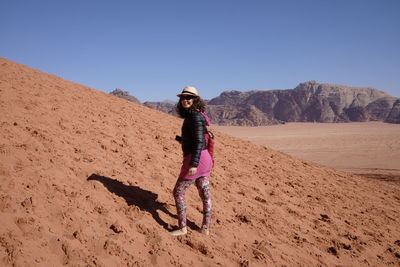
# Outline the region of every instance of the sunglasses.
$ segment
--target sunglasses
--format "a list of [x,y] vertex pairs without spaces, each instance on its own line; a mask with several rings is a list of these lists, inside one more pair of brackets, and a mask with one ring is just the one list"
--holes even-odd
[[196,98],[195,96],[185,95],[180,96],[180,99],[183,100],[188,100]]

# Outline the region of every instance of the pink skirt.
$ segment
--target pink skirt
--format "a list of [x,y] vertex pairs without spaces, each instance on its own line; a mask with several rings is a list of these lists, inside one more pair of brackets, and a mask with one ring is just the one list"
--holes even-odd
[[203,150],[202,151],[200,157],[199,164],[197,167],[197,171],[194,175],[190,176],[188,175],[188,171],[190,167],[189,165],[192,157],[192,154],[190,154],[184,157],[184,158],[179,177],[182,178],[192,180],[192,179],[196,179],[200,177],[205,176],[209,177],[212,169],[213,165],[212,159],[207,149]]

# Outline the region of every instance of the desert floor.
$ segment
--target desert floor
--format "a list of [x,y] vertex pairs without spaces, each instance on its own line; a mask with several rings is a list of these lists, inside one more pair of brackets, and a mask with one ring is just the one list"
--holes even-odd
[[182,161],[181,147],[173,137],[181,132],[182,120],[166,114],[55,76],[0,58],[0,266],[94,266],[98,267],[113,266],[252,266],[400,266],[400,180],[398,174],[400,125],[378,124],[295,124],[258,128],[231,128],[231,133],[237,132],[243,138],[301,157],[312,155],[311,160],[337,167],[371,172],[372,179],[361,177],[292,156],[216,131],[215,164],[211,178],[213,211],[211,233],[208,237],[198,233],[202,223],[203,213],[202,202],[194,184],[186,194],[189,235],[174,238],[170,233],[177,225],[176,207],[173,192]]
[[379,122],[363,122],[361,123],[288,123],[280,125],[259,127],[213,126],[215,130],[248,140],[260,145],[275,149],[293,156],[342,170],[366,176],[371,178],[388,179],[400,181],[400,125],[396,124],[390,124]]

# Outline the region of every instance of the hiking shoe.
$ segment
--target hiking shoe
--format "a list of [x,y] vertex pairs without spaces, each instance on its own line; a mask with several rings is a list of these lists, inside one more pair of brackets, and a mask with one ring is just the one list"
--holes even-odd
[[207,228],[201,228],[200,230],[200,234],[201,233],[205,235],[209,235],[209,229]]
[[175,230],[171,232],[171,235],[175,236],[179,236],[187,234],[187,229],[188,228],[184,227],[183,228]]

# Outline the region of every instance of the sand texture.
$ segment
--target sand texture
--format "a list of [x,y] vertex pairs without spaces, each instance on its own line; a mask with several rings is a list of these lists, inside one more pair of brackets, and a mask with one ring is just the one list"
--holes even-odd
[[216,126],[214,128],[222,132],[230,134],[263,146],[277,150],[302,159],[308,160],[331,167],[369,177],[380,177],[383,179],[388,179],[400,181],[400,125],[380,122],[361,122],[357,123],[290,123],[268,127],[244,127]]
[[210,236],[204,236],[196,231],[201,222],[201,202],[194,187],[187,193],[189,228],[189,235],[181,237],[172,237],[168,231],[177,224],[172,193],[182,158],[180,147],[173,138],[179,133],[182,121],[166,114],[0,58],[0,266],[261,266],[398,266],[400,262],[400,184],[374,179],[366,179],[295,157],[216,131],[216,166],[211,177],[214,209]]

